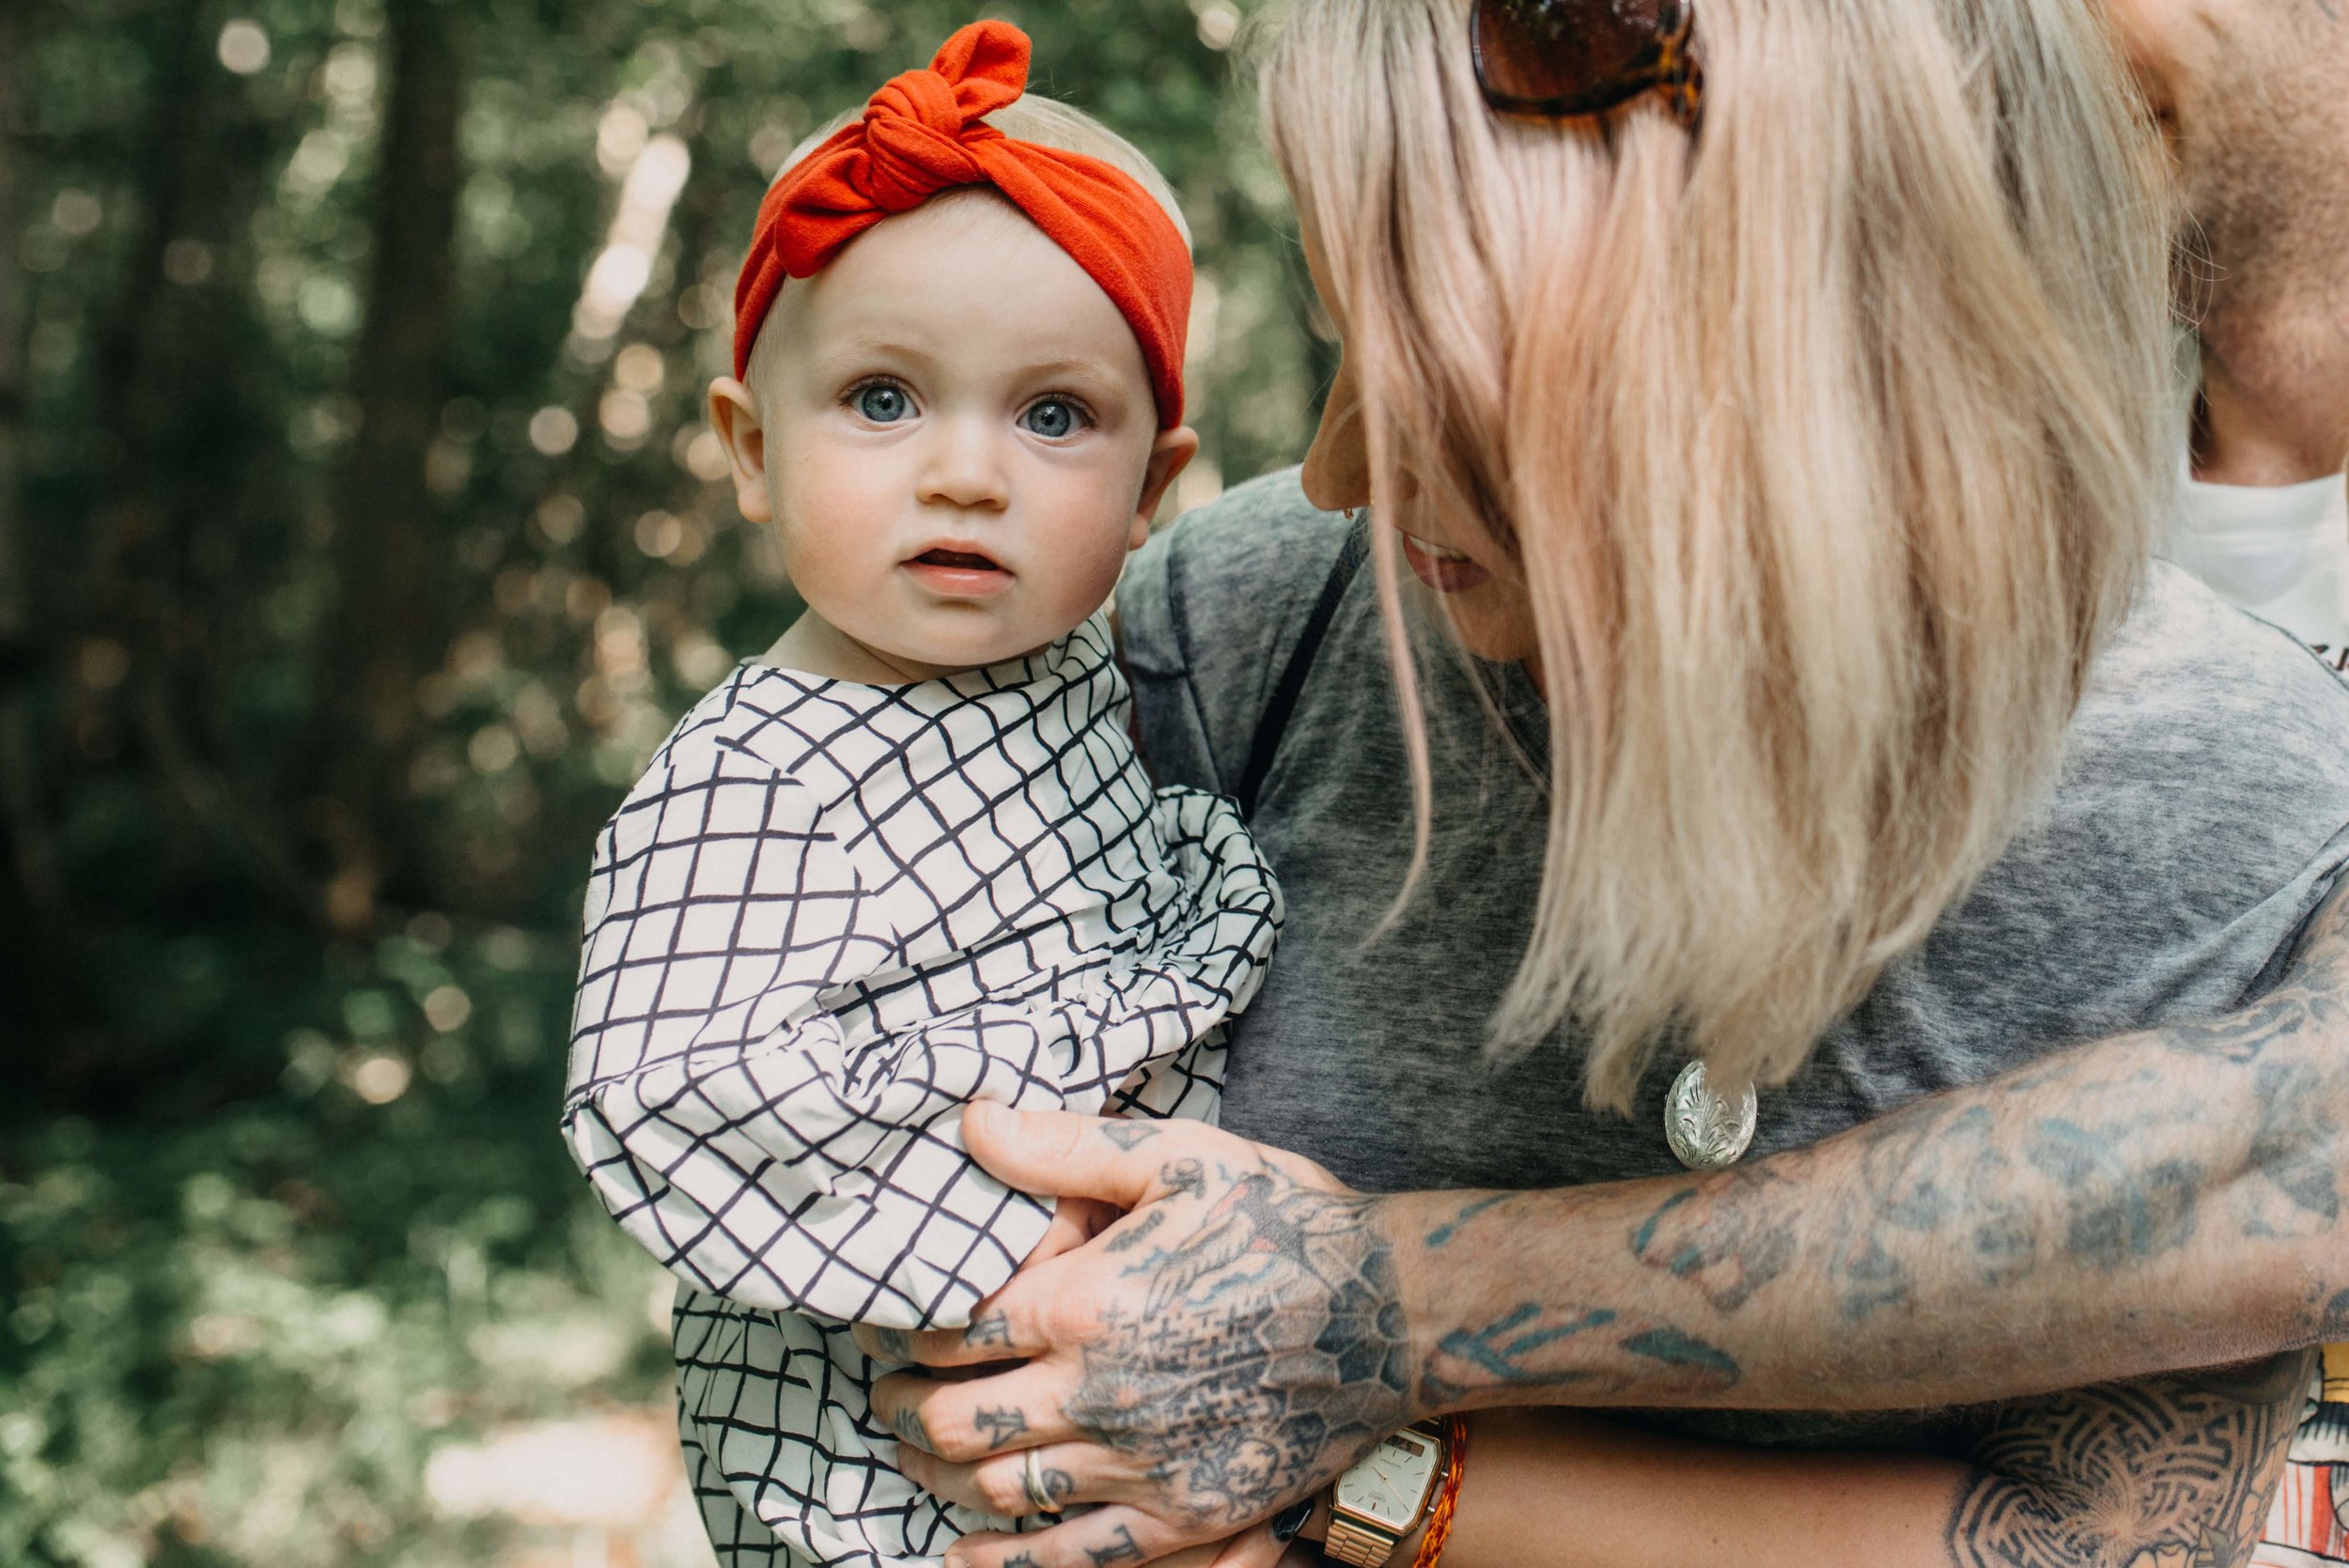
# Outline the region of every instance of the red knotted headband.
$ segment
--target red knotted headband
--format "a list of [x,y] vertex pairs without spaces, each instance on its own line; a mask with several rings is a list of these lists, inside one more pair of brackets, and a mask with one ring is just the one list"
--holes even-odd
[[786,279],[811,277],[863,231],[951,188],[988,183],[1005,196],[1097,282],[1131,325],[1150,374],[1162,429],[1179,425],[1183,410],[1182,370],[1193,276],[1188,250],[1171,217],[1136,179],[1101,160],[1009,138],[983,122],[983,116],[1018,100],[1025,90],[1032,48],[1028,37],[1006,23],[984,22],[963,27],[945,42],[927,70],[904,72],[873,95],[861,120],[842,129],[778,179],[762,203],[755,237],[737,287],[736,375],[744,376],[756,334]]

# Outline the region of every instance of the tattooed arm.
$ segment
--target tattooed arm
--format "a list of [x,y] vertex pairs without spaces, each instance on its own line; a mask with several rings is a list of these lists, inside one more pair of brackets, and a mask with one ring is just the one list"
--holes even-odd
[[[941,1495],[1019,1514],[1025,1447],[1035,1445],[1046,1486],[1057,1499],[1107,1505],[1042,1535],[964,1541],[954,1555],[973,1568],[1107,1568],[1228,1533],[1325,1483],[1383,1433],[1427,1409],[1430,1386],[1399,1297],[1392,1248],[1378,1235],[1379,1202],[1346,1193],[1311,1164],[1199,1127],[1119,1128],[1114,1142],[1090,1123],[981,1112],[974,1145],[985,1157],[1009,1129],[1025,1144],[1067,1134],[1160,1162],[1145,1187],[1124,1197],[1143,1204],[1086,1250],[1119,1265],[1104,1277],[1075,1253],[1020,1277],[965,1331],[910,1336],[883,1346],[894,1358],[954,1366],[1031,1357],[1019,1370],[952,1384],[898,1374],[877,1385],[874,1405],[911,1435],[907,1474]],[[1542,1509],[1499,1504],[1497,1537],[1522,1542],[1578,1481],[1649,1527],[1605,1543],[1579,1529],[1546,1549],[1621,1563],[1639,1539],[1657,1542],[1655,1516],[1686,1515],[1690,1465],[1718,1477],[1748,1514],[1739,1539],[1781,1544],[1787,1562],[2030,1567],[2108,1562],[2142,1568],[2176,1560],[2229,1568],[2259,1514],[2307,1374],[2303,1355],[2264,1381],[2186,1379],[2058,1395],[1981,1418],[1974,1444],[1982,1473],[1914,1459],[1755,1453],[1633,1435],[1589,1447],[1597,1477],[1560,1476]],[[1498,1367],[1582,1336],[1677,1369],[1672,1387],[1685,1396],[1718,1391],[1731,1369],[1670,1327],[1594,1310],[1561,1324],[1524,1317],[1437,1354]],[[1877,1499],[1869,1518],[1845,1520],[1849,1557],[1823,1556],[1820,1519],[1859,1484]],[[1710,1503],[1686,1529],[1719,1527],[1722,1514]],[[1496,1473],[1496,1456],[1480,1449],[1479,1477]],[[1643,1466],[1646,1490],[1625,1488]]]
[[1494,1411],[1474,1418],[1469,1474],[1444,1560],[1447,1568],[1686,1568],[1688,1563],[1731,1560],[1750,1568],[2240,1568],[2251,1552],[2300,1402],[2307,1358],[2295,1353],[2248,1374],[2186,1375],[2069,1392],[1972,1416],[1963,1422],[1967,1463],[1926,1455],[1772,1452],[1671,1438],[1564,1411]]
[[[986,1457],[960,1401],[1016,1398],[1082,1493],[1116,1503],[1086,1527],[1180,1544],[1257,1518],[1325,1483],[1380,1433],[1431,1411],[1541,1404],[1850,1409],[1970,1404],[2246,1358],[2349,1337],[2349,1232],[2339,1178],[2349,1141],[2349,893],[2334,894],[2280,987],[2235,1017],[2091,1043],[1985,1084],[1939,1095],[1830,1140],[1727,1172],[1535,1194],[1355,1195],[1310,1162],[1200,1126],[1111,1140],[1081,1117],[978,1113],[965,1124],[974,1154],[1016,1188],[1097,1196],[1140,1212],[1099,1241],[1015,1281],[994,1300],[1003,1343],[970,1349],[916,1335],[924,1361],[1031,1359],[1020,1371],[944,1388],[905,1378],[884,1396],[921,1405],[955,1463]],[[1128,1254],[1111,1245],[1144,1223],[1156,1232]]]
[[1981,1414],[1970,1421],[1970,1455],[1981,1467],[1968,1480],[1946,1528],[1949,1557],[1958,1568],[2051,1568],[2071,1562],[2131,1568],[2240,1568],[2256,1546],[2304,1401],[2313,1353],[2298,1351],[2244,1368],[2080,1389]]
[[2268,1355],[2349,1335],[2349,890],[2321,909],[2282,985],[2256,1004],[2218,1022],[2166,1027],[2078,1047],[1987,1083],[1937,1095],[1813,1146],[1710,1175],[1520,1195],[1412,1195],[1379,1201],[1367,1224],[1392,1250],[1423,1365],[1424,1405],[1619,1404],[1846,1409],[1961,1404]]

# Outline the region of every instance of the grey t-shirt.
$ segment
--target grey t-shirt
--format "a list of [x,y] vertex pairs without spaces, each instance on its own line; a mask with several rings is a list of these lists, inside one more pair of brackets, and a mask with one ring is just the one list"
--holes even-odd
[[[1982,1080],[2066,1045],[2138,1027],[2219,1015],[2264,989],[2349,853],[2349,690],[2288,635],[2230,609],[2183,573],[2160,566],[2090,682],[2052,802],[1921,948],[1896,962],[1790,1083],[1763,1091],[1755,1157],[1812,1142],[1935,1090]],[[1236,1030],[1222,1125],[1240,1135],[1311,1157],[1361,1190],[1554,1188],[1678,1171],[1662,1131],[1662,1101],[1678,1060],[1651,1066],[1629,1121],[1583,1107],[1580,1044],[1571,1032],[1506,1066],[1489,1067],[1480,1053],[1486,1020],[1524,949],[1540,878],[1548,736],[1544,708],[1520,670],[1439,656],[1423,661],[1437,781],[1432,854],[1422,891],[1386,937],[1368,939],[1401,885],[1411,842],[1411,794],[1372,575],[1365,567],[1342,599],[1270,768],[1252,824],[1283,886],[1290,913],[1266,985]],[[1171,526],[1134,558],[1118,597],[1144,751],[1161,782],[1234,790],[1268,697],[1345,539],[1347,524],[1309,507],[1292,473],[1257,480]]]

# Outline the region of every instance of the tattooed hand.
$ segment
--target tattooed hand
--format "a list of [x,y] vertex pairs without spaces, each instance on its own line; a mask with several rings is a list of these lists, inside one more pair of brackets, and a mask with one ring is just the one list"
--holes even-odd
[[[995,1175],[1022,1189],[1086,1195],[1135,1210],[1091,1247],[1032,1265],[980,1308],[969,1328],[866,1342],[875,1354],[944,1369],[1027,1358],[1013,1370],[957,1382],[901,1373],[875,1386],[874,1411],[907,1438],[899,1459],[907,1475],[938,1496],[1010,1517],[1035,1514],[1024,1449],[1036,1448],[1034,1482],[1059,1504],[1103,1504],[1038,1534],[965,1537],[946,1556],[951,1568],[1113,1568],[1230,1536],[1329,1483],[1386,1433],[1414,1419],[1415,1356],[1391,1245],[1378,1227],[1378,1202],[1349,1191],[1317,1166],[1190,1122],[1148,1125],[973,1106],[963,1125],[972,1152]],[[1259,1529],[1224,1561],[1278,1558],[1279,1546]]]

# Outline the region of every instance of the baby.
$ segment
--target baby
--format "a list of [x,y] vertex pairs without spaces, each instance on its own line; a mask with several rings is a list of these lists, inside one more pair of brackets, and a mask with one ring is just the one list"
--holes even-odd
[[977,1096],[1029,1107],[1212,1117],[1221,1082],[1222,1025],[1254,995],[1282,918],[1277,887],[1229,802],[1190,790],[1153,791],[1127,734],[1128,701],[1101,608],[1197,437],[1180,423],[1190,258],[1171,192],[1133,148],[1076,111],[1022,97],[1030,45],[1012,26],[972,25],[790,166],[769,194],[737,295],[736,374],[710,392],[745,518],[773,524],[806,612],[761,660],[746,663],[683,719],[597,843],[563,1125],[575,1157],[615,1219],[685,1281],[674,1324],[685,1455],[716,1547],[729,1565],[931,1560],[964,1531],[1012,1526],[924,1495],[894,1469],[894,1440],[869,1419],[870,1364],[843,1326],[959,1327],[1046,1237],[1051,1208],[988,1178],[962,1151],[960,1110]]

